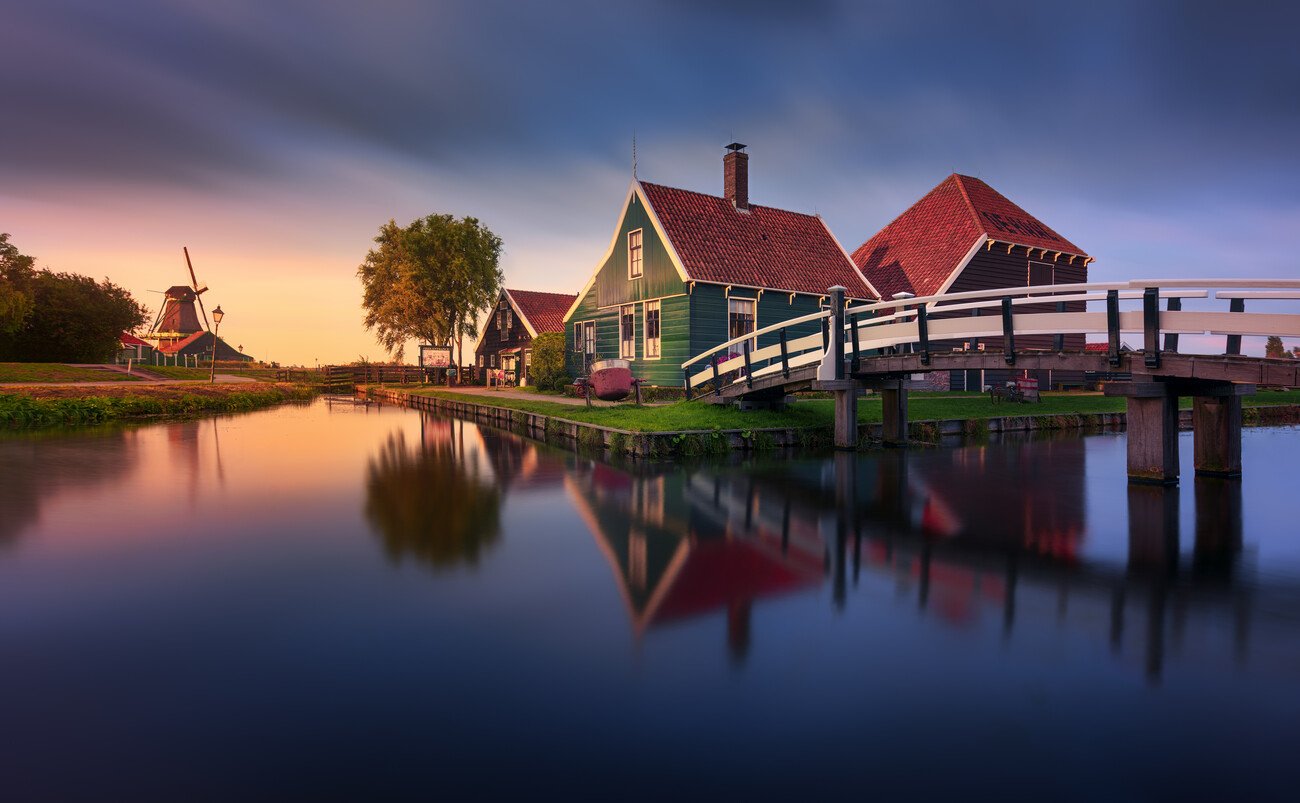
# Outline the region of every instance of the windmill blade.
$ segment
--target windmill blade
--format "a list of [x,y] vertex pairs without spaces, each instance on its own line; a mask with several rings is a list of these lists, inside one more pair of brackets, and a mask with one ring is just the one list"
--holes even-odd
[[205,329],[211,331],[205,308],[201,299],[201,294],[208,289],[206,286],[200,289],[187,248],[183,246],[183,250],[192,281],[192,287],[195,292],[196,298],[203,316]]
[[200,296],[196,294],[196,299],[198,303],[203,316],[205,328],[210,332],[211,330],[203,303]]

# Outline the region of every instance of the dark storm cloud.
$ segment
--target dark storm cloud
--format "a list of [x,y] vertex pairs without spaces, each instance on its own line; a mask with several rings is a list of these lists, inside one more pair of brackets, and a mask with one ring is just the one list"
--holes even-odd
[[188,3],[49,0],[6,13],[7,45],[0,49],[0,97],[7,119],[0,127],[0,180],[21,181],[52,177],[143,182],[213,181],[296,175],[303,155],[396,158],[469,175],[487,165],[540,170],[572,158],[624,162],[627,139],[710,142],[762,128],[823,158],[825,175],[834,177],[848,162],[861,172],[911,170],[937,181],[947,169],[1050,173],[1064,182],[1096,184],[1098,192],[1141,193],[1153,185],[1247,182],[1264,192],[1287,193],[1282,177],[1300,167],[1293,143],[1300,137],[1299,64],[1290,40],[1298,15],[1281,4],[1140,4],[1062,8],[1060,4],[691,2],[585,3],[254,2]]

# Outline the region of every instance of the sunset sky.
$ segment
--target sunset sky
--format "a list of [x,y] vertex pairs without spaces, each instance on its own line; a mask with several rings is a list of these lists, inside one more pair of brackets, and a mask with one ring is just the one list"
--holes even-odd
[[953,171],[979,176],[1096,257],[1095,280],[1158,276],[1296,276],[1300,226],[1300,49],[1293,44],[1300,13],[1274,3],[1097,3],[1067,11],[1052,3],[798,2],[365,2],[250,0],[45,0],[6,3],[0,45],[0,230],[46,267],[112,278],[156,311],[162,290],[187,278],[181,248],[188,245],[211,306],[225,308],[222,336],[257,357],[287,363],[337,362],[384,355],[363,325],[356,271],[381,223],[439,212],[475,216],[504,239],[507,286],[576,293],[605,250],[630,178],[633,134],[643,179],[720,195],[723,144],[748,143],[753,202],[820,214],[850,251]]

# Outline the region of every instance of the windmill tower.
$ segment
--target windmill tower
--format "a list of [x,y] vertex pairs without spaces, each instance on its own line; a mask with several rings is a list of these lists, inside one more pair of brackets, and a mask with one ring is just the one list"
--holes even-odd
[[[183,248],[191,279],[191,285],[178,285],[170,287],[165,291],[163,304],[147,337],[157,341],[157,346],[163,347],[185,339],[198,332],[210,329],[201,296],[209,288],[198,283],[187,248]],[[200,326],[198,312],[203,314],[203,325]],[[198,311],[194,308],[197,301]]]

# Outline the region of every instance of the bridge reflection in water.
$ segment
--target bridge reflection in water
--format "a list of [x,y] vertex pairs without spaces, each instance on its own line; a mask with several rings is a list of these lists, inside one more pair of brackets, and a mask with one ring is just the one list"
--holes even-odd
[[990,630],[1009,641],[1022,626],[1075,631],[1126,661],[1137,660],[1152,682],[1159,682],[1171,647],[1187,660],[1242,664],[1250,658],[1252,629],[1291,631],[1271,633],[1265,649],[1296,642],[1299,587],[1260,585],[1242,566],[1241,481],[1196,477],[1192,551],[1181,557],[1180,490],[1176,487],[1128,485],[1100,505],[1127,506],[1127,551],[1090,547],[1084,479],[1086,443],[1078,438],[1013,442],[923,452],[841,453],[823,460],[773,461],[745,465],[633,471],[570,457],[564,484],[612,569],[638,640],[654,629],[693,617],[725,614],[727,646],[734,660],[742,662],[749,648],[755,604],[783,595],[826,592],[836,608],[880,598],[850,592],[869,578],[892,585],[897,599],[912,599],[919,614],[955,627]]

